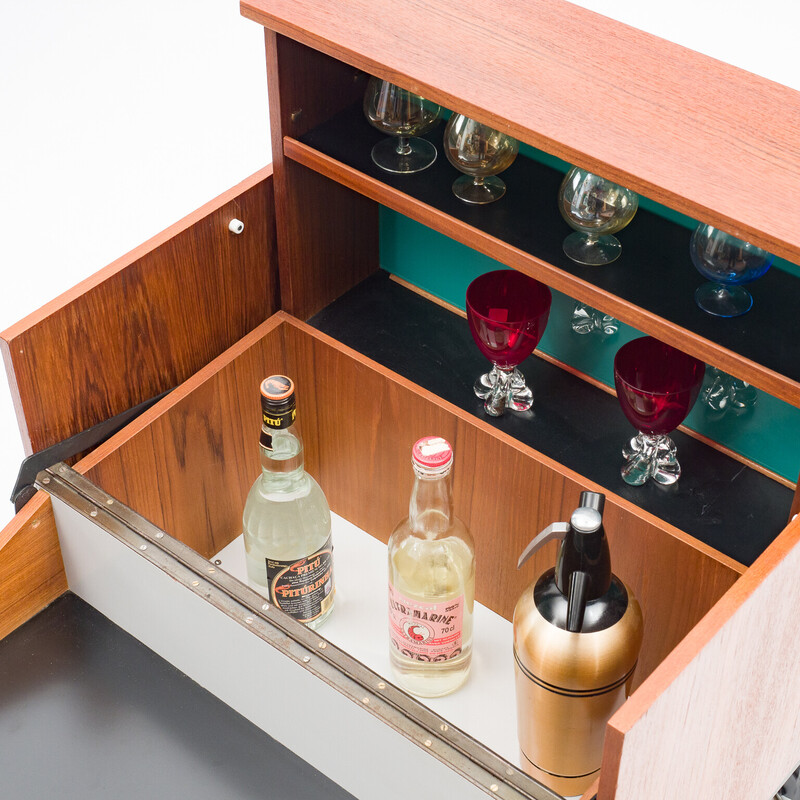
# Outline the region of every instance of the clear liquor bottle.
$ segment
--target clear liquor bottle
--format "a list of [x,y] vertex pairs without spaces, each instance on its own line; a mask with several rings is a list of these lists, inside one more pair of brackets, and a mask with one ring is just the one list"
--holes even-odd
[[295,427],[296,407],[294,384],[287,376],[273,375],[261,383],[262,423],[260,446],[262,473],[250,488],[243,514],[243,524],[248,580],[251,586],[269,598],[273,604],[311,628],[317,628],[328,618],[333,606],[335,590],[333,575],[331,521],[328,503],[319,485],[304,469],[302,439]]
[[390,661],[395,681],[408,692],[423,697],[434,697],[448,694],[461,686],[467,679],[471,665],[475,571],[474,543],[467,527],[454,515],[450,473],[453,461],[452,447],[442,437],[426,437],[417,441],[412,450],[412,463],[415,474],[415,481],[409,504],[409,516],[395,528],[388,543]]

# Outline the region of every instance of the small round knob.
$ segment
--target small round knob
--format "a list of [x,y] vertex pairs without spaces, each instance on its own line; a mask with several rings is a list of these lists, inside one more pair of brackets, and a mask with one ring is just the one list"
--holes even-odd
[[234,217],[229,223],[228,227],[231,232],[238,235],[242,233],[244,229],[244,223],[240,220]]

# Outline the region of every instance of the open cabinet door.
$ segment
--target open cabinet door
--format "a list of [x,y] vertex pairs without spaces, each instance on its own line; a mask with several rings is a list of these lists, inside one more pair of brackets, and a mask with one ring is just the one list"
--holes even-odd
[[[800,622],[800,584],[796,579],[800,565],[800,518],[796,518],[711,610],[610,721],[607,731],[598,800],[684,800],[688,798],[717,797],[729,800],[770,800],[800,762],[800,673],[795,658]],[[682,585],[676,575],[676,591],[695,592],[692,585]]]
[[[177,386],[277,310],[278,302],[272,169],[271,164],[1,333],[0,341],[26,451],[33,454]],[[234,220],[244,224],[240,232]]]
[[[175,387],[278,310],[278,286],[272,169],[269,165],[0,334],[0,341],[26,451],[34,454]],[[0,639],[66,591],[67,587],[50,501],[46,493],[38,492],[0,533]]]

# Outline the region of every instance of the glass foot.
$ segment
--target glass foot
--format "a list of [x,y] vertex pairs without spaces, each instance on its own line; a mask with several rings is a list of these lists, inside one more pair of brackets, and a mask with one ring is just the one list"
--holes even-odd
[[621,476],[626,483],[636,486],[643,485],[651,478],[661,485],[672,485],[680,478],[681,468],[677,459],[677,447],[668,435],[651,435],[640,432],[627,443],[622,452],[626,461],[621,470]]
[[[475,382],[473,388],[475,395],[479,398],[484,400],[490,395],[497,380],[498,367],[493,366],[492,370],[480,376]],[[518,368],[514,368],[511,374],[511,382],[512,390],[515,391],[526,388],[526,382],[524,377]]]
[[706,375],[709,379],[700,396],[702,401],[713,412],[721,416],[730,411],[737,413],[742,413],[755,406],[758,398],[758,392],[755,387],[716,368],[707,366]]
[[463,175],[452,183],[453,193],[462,201],[471,204],[485,204],[493,202],[501,198],[506,193],[506,187],[503,181],[495,176],[491,176],[480,179],[467,175]]
[[433,144],[424,139],[414,137],[410,138],[389,138],[381,140],[372,149],[371,154],[373,162],[380,168],[387,172],[403,174],[409,174],[423,171],[434,163],[437,157],[437,149]]
[[728,286],[710,282],[698,287],[695,293],[695,303],[704,311],[712,315],[727,318],[739,316],[749,311],[753,303],[753,299],[749,291],[740,286],[732,285]]
[[562,245],[563,251],[569,258],[577,263],[594,266],[608,264],[619,258],[622,248],[620,243],[612,234],[593,238],[584,233],[576,231],[565,238]]
[[613,317],[578,301],[574,308],[571,323],[572,330],[576,333],[583,335],[597,333],[608,336],[614,335],[619,329],[619,321]]
[[524,376],[518,369],[502,370],[497,367],[493,367],[492,371],[481,376],[474,384],[474,391],[477,396],[484,400],[484,411],[491,416],[501,416],[507,408],[516,411],[528,411],[533,405],[533,392],[526,384]]

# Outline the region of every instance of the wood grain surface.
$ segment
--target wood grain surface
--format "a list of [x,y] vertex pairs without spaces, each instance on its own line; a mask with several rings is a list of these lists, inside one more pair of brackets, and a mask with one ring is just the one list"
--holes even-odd
[[500,7],[475,0],[411,0],[403,5],[403,23],[397,23],[397,5],[389,0],[353,0],[344,6],[334,0],[297,3],[292,0],[242,0],[243,15],[362,70],[399,84],[566,160],[589,169],[679,211],[757,243],[774,253],[800,263],[800,230],[793,215],[785,212],[785,197],[800,193],[800,93],[793,90],[561,0],[511,0]]
[[678,348],[795,406],[800,405],[800,384],[765,366],[612,293],[590,283],[498,238],[332,158],[288,136],[283,143],[285,156],[316,171],[369,198],[511,267],[543,282],[553,288],[603,311],[647,334],[671,343]]
[[50,498],[46,493],[39,491],[0,533],[0,639],[25,622],[66,591],[68,589]]
[[[0,334],[8,374],[27,453],[36,452],[179,384],[277,310],[277,282],[271,169],[267,167]],[[228,222],[235,217],[245,222],[244,233],[237,235],[228,230]]]
[[771,797],[800,762],[800,672],[796,664],[797,619],[800,614],[800,519],[795,520],[656,670],[635,695],[615,715],[608,726],[598,800],[637,800],[644,797],[659,800],[712,797],[742,800]]
[[121,431],[74,466],[96,484],[208,559],[240,534],[245,497],[260,470],[258,440],[260,429],[260,403],[259,386],[264,377],[285,369],[283,325],[287,315],[278,312]]
[[363,96],[366,78],[362,73],[268,30],[265,35],[275,178],[277,237],[281,290],[281,308],[301,319],[308,318],[378,268],[378,208],[375,203],[283,157],[284,135],[300,135]]
[[[476,598],[510,620],[518,595],[543,571],[555,563],[555,545],[540,552],[520,572],[515,569],[517,557],[529,540],[550,522],[569,518],[583,488],[598,488],[548,458],[282,312],[233,347],[77,466],[95,483],[207,557],[219,550],[241,532],[241,515],[245,497],[258,472],[259,384],[265,375],[283,369],[297,382],[298,424],[304,437],[307,467],[324,488],[332,509],[384,542],[406,513],[413,478],[409,457],[411,445],[419,436],[434,433],[450,438],[456,453],[454,484],[457,513],[469,524],[476,541],[478,569]],[[736,580],[743,568],[703,544],[610,494],[605,514],[615,570],[640,599],[646,622],[646,634],[636,680],[641,680],[654,668]],[[675,592],[676,580],[694,587],[692,592]]]

